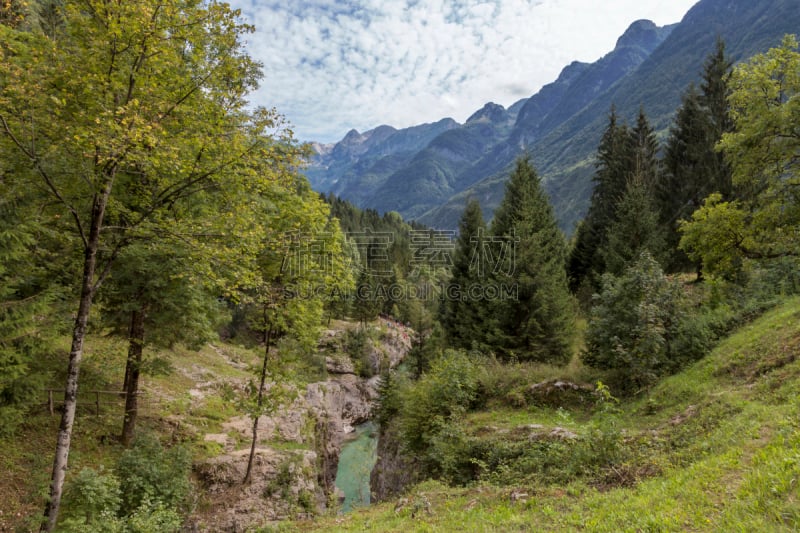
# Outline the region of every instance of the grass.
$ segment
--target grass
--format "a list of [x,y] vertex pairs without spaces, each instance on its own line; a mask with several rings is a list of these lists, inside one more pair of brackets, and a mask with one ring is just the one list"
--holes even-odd
[[[713,353],[677,375],[664,379],[645,396],[622,404],[618,418],[624,430],[627,459],[613,468],[651,468],[626,484],[577,481],[564,486],[536,485],[515,488],[528,497],[511,498],[514,487],[500,487],[483,484],[455,489],[430,480],[409,490],[406,504],[383,503],[342,516],[283,525],[283,530],[360,531],[574,531],[797,531],[800,527],[800,357],[800,298],[785,302],[721,342]],[[566,423],[556,410],[505,407],[470,413],[467,424],[475,428],[489,425],[506,428],[528,423],[557,424],[578,430],[593,419],[574,417]]]
[[[172,369],[168,374],[142,376],[140,386],[146,393],[140,405],[139,428],[153,430],[161,434],[163,440],[188,443],[195,458],[214,456],[222,451],[218,444],[203,441],[202,433],[219,431],[224,420],[236,414],[232,403],[223,401],[219,386],[210,384],[204,397],[192,397],[186,392],[204,383],[242,380],[250,375],[247,365],[258,361],[259,354],[237,346],[218,344],[195,351],[179,346],[166,350],[146,350],[147,356],[167,359]],[[100,415],[96,415],[92,390],[120,390],[123,379],[127,346],[124,340],[103,335],[92,335],[86,341],[83,361],[76,419],[73,429],[67,480],[84,467],[113,467],[122,450],[116,439],[121,431],[125,399],[112,395],[102,395]],[[3,473],[0,485],[0,531],[26,531],[38,529],[37,521],[42,512],[47,492],[60,417],[58,411],[52,416],[48,413],[46,392],[42,391],[41,401],[29,414],[25,422],[14,435],[0,438],[0,467]],[[58,390],[62,389],[70,339],[64,338],[57,343],[54,364],[62,374],[56,373],[48,386]],[[57,405],[62,395],[56,392],[54,398]],[[179,424],[167,422],[174,419],[180,420]]]
[[[577,479],[564,484],[528,482],[519,486],[496,486],[483,482],[466,487],[451,487],[431,480],[411,488],[404,503],[386,502],[342,516],[324,516],[312,521],[285,522],[275,527],[288,531],[595,531],[800,531],[800,299],[794,298],[778,306],[722,341],[710,355],[677,375],[664,379],[644,396],[623,402],[616,417],[623,434],[623,456],[598,476]],[[198,458],[220,453],[220,445],[201,441],[203,432],[221,432],[222,422],[234,413],[224,383],[247,379],[260,356],[259,352],[219,343],[196,352],[180,347],[158,353],[169,359],[174,370],[168,375],[144,377],[143,387],[151,392],[151,403],[145,409],[141,424],[161,432],[165,439],[190,442]],[[0,439],[0,464],[4,478],[0,486],[0,531],[29,530],[40,514],[50,472],[59,417],[48,415],[44,398],[14,437]],[[588,408],[561,409],[527,404],[519,407],[499,398],[537,382],[555,378],[593,382],[595,377],[575,359],[565,369],[532,364],[496,366],[483,385],[495,387],[493,399],[465,417],[465,428],[473,435],[507,433],[516,439],[514,429],[525,425],[560,426],[584,435],[599,421],[599,415]],[[120,398],[110,397],[98,417],[88,405],[79,406],[70,459],[70,474],[85,466],[113,465],[122,449],[112,438],[120,432],[122,405]],[[82,390],[118,388],[124,371],[125,343],[97,335],[89,339],[82,374]],[[276,449],[291,451],[303,449],[301,444],[270,441]],[[59,357],[66,357],[67,346],[61,346]],[[61,376],[55,376],[53,385],[60,386]]]

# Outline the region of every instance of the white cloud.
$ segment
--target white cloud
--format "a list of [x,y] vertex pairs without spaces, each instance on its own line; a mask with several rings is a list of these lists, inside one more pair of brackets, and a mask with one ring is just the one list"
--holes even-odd
[[299,139],[328,142],[340,139],[351,127],[363,131],[381,124],[404,127],[450,116],[461,122],[490,100],[507,106],[536,92],[541,86],[554,80],[562,68],[573,60],[594,61],[612,49],[616,40],[633,20],[648,18],[660,25],[677,22],[696,0],[461,0],[301,0],[231,0],[232,6],[241,8],[245,19],[256,26],[256,32],[248,37],[249,53],[265,65],[261,88],[250,97],[254,104],[275,107],[290,120]]

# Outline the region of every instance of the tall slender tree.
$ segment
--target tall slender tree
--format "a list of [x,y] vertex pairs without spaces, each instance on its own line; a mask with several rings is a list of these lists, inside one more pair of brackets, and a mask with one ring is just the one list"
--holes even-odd
[[629,181],[634,180],[651,192],[654,187],[660,174],[660,162],[658,157],[659,145],[653,130],[643,108],[640,108],[635,125],[630,132],[630,139],[627,148],[626,166],[622,173],[625,179],[625,188],[627,191]]
[[732,125],[727,98],[731,64],[724,52],[724,43],[720,38],[717,42],[716,50],[706,60],[699,91],[692,83],[683,96],[681,106],[678,110],[665,148],[664,170],[657,184],[656,193],[661,222],[666,231],[666,245],[670,252],[666,268],[671,271],[694,269],[701,273],[699,263],[693,262],[678,246],[680,238],[678,227],[681,220],[688,220],[693,212],[700,207],[707,196],[715,191],[727,200],[732,197],[732,172],[723,154],[715,149],[723,134],[732,130]]
[[709,132],[707,142],[708,150],[707,154],[709,180],[713,185],[712,189],[721,194],[724,199],[731,199],[733,194],[732,170],[723,152],[715,148],[724,134],[732,132],[734,128],[734,121],[731,115],[729,102],[730,90],[729,85],[732,73],[732,62],[725,52],[725,44],[721,37],[717,38],[715,50],[706,59],[702,76],[700,101],[707,114],[709,125]]
[[568,261],[568,270],[571,290],[576,291],[584,284],[594,289],[599,288],[600,277],[605,270],[604,258],[599,252],[606,240],[608,228],[613,221],[617,202],[622,198],[626,189],[629,158],[630,130],[626,125],[620,123],[613,104],[609,113],[608,124],[598,147],[594,186],[588,211],[578,231]]
[[[267,393],[267,379],[272,377],[274,382],[275,365],[273,347],[281,337],[290,336],[304,349],[309,351],[315,347],[322,321],[326,292],[335,286],[349,288],[352,278],[344,247],[344,238],[336,221],[329,218],[329,207],[312,191],[306,182],[298,179],[295,187],[280,195],[270,197],[263,216],[268,219],[254,269],[257,275],[241,287],[240,298],[247,311],[251,327],[262,335],[263,355],[256,382],[249,385],[250,398],[245,404],[252,423],[250,455],[243,482],[250,482],[258,440],[258,428],[260,416],[274,409],[286,395],[279,382]],[[299,234],[295,228],[304,228]]]
[[486,316],[485,303],[480,297],[473,299],[477,294],[476,290],[482,286],[487,280],[479,267],[487,229],[478,199],[470,199],[466,206],[459,223],[459,231],[453,256],[452,274],[439,311],[439,318],[451,346],[469,349],[480,346],[485,340],[484,323]]
[[491,226],[491,236],[505,245],[513,245],[514,253],[498,254],[500,260],[495,267],[494,281],[501,287],[516,287],[517,300],[496,299],[488,301],[490,312],[489,344],[506,357],[562,363],[569,361],[575,314],[574,303],[569,293],[565,268],[566,246],[564,236],[558,228],[552,207],[529,157],[519,157],[507,183],[504,198],[497,210]]

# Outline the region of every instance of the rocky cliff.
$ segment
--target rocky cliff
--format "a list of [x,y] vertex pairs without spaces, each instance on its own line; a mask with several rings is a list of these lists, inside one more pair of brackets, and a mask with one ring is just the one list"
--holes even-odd
[[[371,418],[379,381],[377,377],[366,378],[356,374],[354,362],[347,355],[335,352],[326,357],[328,380],[308,384],[303,390],[298,390],[294,400],[271,415],[259,418],[259,435],[251,484],[241,485],[247,465],[253,420],[243,416],[232,418],[222,425],[225,433],[205,436],[209,440],[223,444],[225,453],[196,465],[195,470],[198,479],[209,496],[206,508],[196,514],[197,529],[207,531],[240,531],[293,517],[309,516],[324,510],[337,500],[334,482],[342,444],[355,427]],[[399,329],[390,329],[377,335],[379,340],[368,345],[366,359],[372,371],[398,365],[411,347],[408,333]],[[320,346],[320,351],[331,354],[330,345],[338,345],[343,332],[331,330],[324,333]]]

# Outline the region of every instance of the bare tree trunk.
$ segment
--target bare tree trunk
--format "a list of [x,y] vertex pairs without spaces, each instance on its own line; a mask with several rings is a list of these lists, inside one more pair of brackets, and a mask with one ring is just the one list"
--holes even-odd
[[258,433],[258,422],[263,402],[264,389],[272,332],[272,327],[265,328],[264,337],[265,348],[261,371],[259,388],[257,398],[257,409],[256,414],[253,418],[252,435],[251,449],[250,451],[246,473],[243,480],[243,484],[248,483],[251,478],[252,464],[253,466]]
[[55,527],[59,512],[70,448],[72,428],[74,423],[77,398],[79,372],[90,309],[97,289],[94,280],[102,225],[105,211],[111,191],[112,180],[107,180],[101,193],[94,195],[90,231],[84,247],[84,262],[80,301],[73,331],[71,347],[68,364],[64,396],[64,408],[59,429],[52,473],[49,497],[45,507],[44,518],[40,531],[51,532]]
[[134,436],[138,412],[138,405],[139,381],[142,359],[144,336],[144,321],[146,311],[144,307],[132,312],[129,336],[129,343],[126,367],[126,377],[125,390],[126,394],[125,413],[121,437],[121,442],[125,447],[129,446]]
[[[126,360],[126,364],[122,387],[121,391],[127,391],[128,387],[129,379],[131,370],[132,362],[130,355],[130,343],[129,346],[129,354]],[[132,313],[131,319],[131,323],[129,326],[129,340],[132,334],[133,328],[133,322],[135,318]],[[126,392],[123,392],[121,396],[126,398]]]

